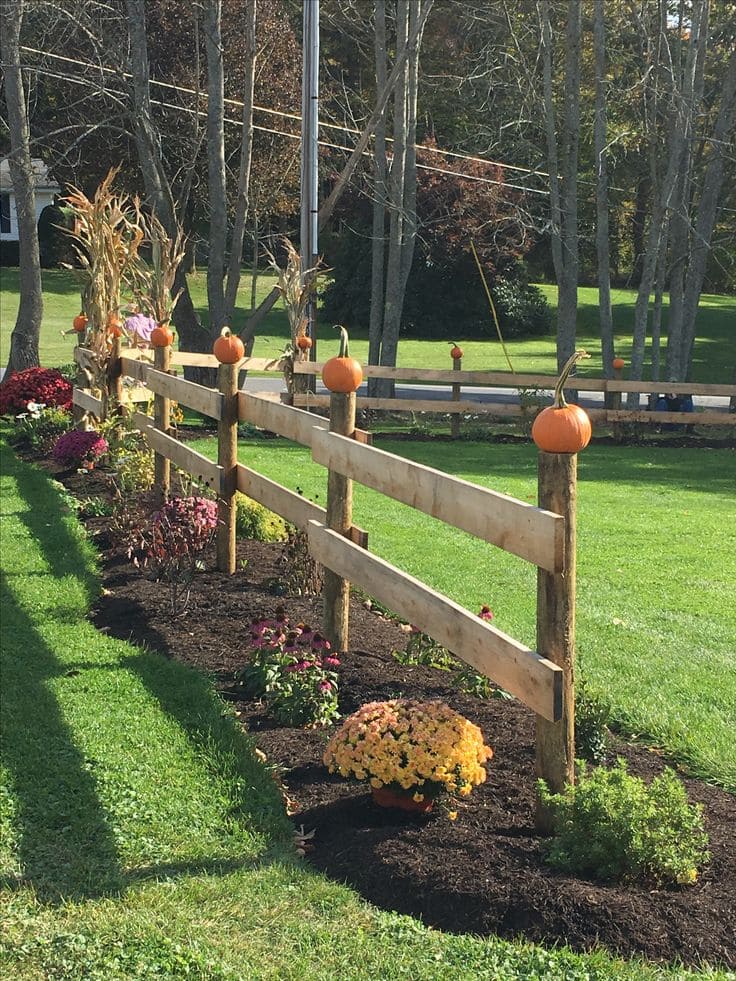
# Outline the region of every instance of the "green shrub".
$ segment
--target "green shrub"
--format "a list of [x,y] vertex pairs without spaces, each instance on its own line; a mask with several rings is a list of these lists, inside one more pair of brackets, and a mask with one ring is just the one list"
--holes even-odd
[[52,406],[41,409],[34,407],[16,417],[16,430],[11,434],[10,441],[13,445],[21,447],[29,447],[43,454],[49,454],[59,437],[71,429],[74,423],[71,413],[66,409]]
[[548,860],[550,864],[564,870],[608,881],[648,881],[658,884],[691,884],[696,881],[699,867],[709,859],[701,805],[689,805],[684,786],[669,768],[648,786],[639,778],[629,774],[624,760],[620,759],[613,769],[598,768],[589,772],[582,762],[577,783],[560,794],[550,794],[543,780],[538,782],[542,802],[552,812],[555,834],[549,845]]
[[611,704],[599,696],[589,692],[584,683],[580,682],[576,687],[575,698],[575,749],[576,755],[587,761],[598,764],[604,761],[608,743],[608,733],[607,726],[611,712]]
[[235,497],[236,513],[236,533],[238,538],[245,538],[265,542],[279,542],[287,540],[287,530],[285,521],[279,516],[244,494],[237,492]]

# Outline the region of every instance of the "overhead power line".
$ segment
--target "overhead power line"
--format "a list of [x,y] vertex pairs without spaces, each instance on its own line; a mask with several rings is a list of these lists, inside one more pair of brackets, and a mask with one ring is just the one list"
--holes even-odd
[[[536,177],[549,177],[548,173],[537,169],[508,164],[498,161],[459,152],[433,147],[429,148],[419,144],[414,147],[419,151],[429,151],[471,162],[498,167]],[[85,68],[125,78],[132,78],[130,73],[27,46],[21,46],[21,50]],[[497,181],[422,164],[422,169],[435,171],[439,173],[452,174],[468,179],[504,186],[530,193],[547,195],[547,191],[509,184],[504,181]],[[207,98],[206,94],[187,87],[150,79],[150,84],[165,88],[184,94]],[[291,113],[262,106],[254,105],[253,110],[259,112],[301,123],[301,114]],[[319,127],[359,136],[361,130],[320,120]],[[240,100],[225,98],[224,103],[243,109],[243,104]],[[320,141],[320,145],[346,150],[351,148]],[[270,130],[264,127],[254,127],[266,132],[278,132],[286,136],[292,135],[281,131]],[[185,107],[169,106],[171,108],[182,109]],[[387,137],[387,142],[393,142],[392,137]],[[231,119],[230,123],[239,122]]]

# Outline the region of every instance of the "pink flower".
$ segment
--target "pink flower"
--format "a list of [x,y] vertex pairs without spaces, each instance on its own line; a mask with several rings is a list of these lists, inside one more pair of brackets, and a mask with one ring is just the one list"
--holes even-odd
[[332,683],[326,680],[323,680],[319,685],[320,691],[326,692],[332,690]]
[[324,657],[322,661],[323,665],[331,667],[337,667],[340,665],[340,661],[338,657],[333,655],[331,656]]
[[494,619],[494,615],[489,606],[487,605],[483,605],[479,614],[479,616],[481,619],[489,622]]

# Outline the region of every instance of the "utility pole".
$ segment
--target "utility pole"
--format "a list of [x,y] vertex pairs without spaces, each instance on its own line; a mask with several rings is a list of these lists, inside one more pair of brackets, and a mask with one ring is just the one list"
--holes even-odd
[[[319,96],[319,23],[320,5],[319,0],[303,0],[303,69],[302,92],[301,167],[301,221],[300,248],[302,273],[316,264],[318,256],[318,124]],[[310,360],[316,360],[316,303],[312,300],[307,309],[308,324],[306,330],[313,343],[310,353]]]

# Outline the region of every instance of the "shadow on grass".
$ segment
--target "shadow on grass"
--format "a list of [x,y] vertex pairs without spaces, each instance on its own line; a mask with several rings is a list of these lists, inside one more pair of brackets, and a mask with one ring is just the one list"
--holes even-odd
[[[225,874],[240,869],[252,869],[274,861],[269,850],[255,858],[196,857],[190,861],[164,862],[129,871],[122,868],[115,841],[113,813],[108,813],[99,796],[94,771],[97,763],[83,755],[48,683],[77,676],[88,667],[98,670],[106,665],[94,662],[63,662],[41,636],[13,590],[20,579],[36,577],[42,591],[44,578],[70,576],[80,580],[88,596],[93,596],[96,580],[87,548],[72,524],[61,516],[58,497],[45,474],[8,455],[2,470],[10,472],[28,508],[15,511],[12,516],[31,531],[48,565],[48,571],[10,572],[0,580],[0,599],[2,606],[2,736],[0,755],[8,774],[15,806],[16,852],[21,874],[0,879],[0,887],[14,890],[31,884],[41,902],[52,903],[119,894],[140,881],[203,874]],[[176,720],[207,767],[232,787],[230,813],[223,815],[223,827],[233,818],[270,840],[286,840],[291,831],[276,787],[254,757],[251,746],[224,711],[205,675],[143,650],[109,665],[111,672],[131,670],[157,699],[163,711]],[[60,607],[58,619],[65,623],[79,622],[85,610],[81,604]],[[104,726],[104,707],[99,707],[100,724]]]
[[123,880],[109,818],[97,794],[92,761],[86,760],[75,744],[73,732],[63,718],[47,682],[67,673],[45,641],[40,637],[3,577],[0,588],[3,613],[2,674],[4,695],[2,701],[2,740],[0,756],[9,773],[17,805],[18,857],[24,875],[14,885],[32,882],[41,901],[54,902],[67,898],[89,898],[122,888]]

